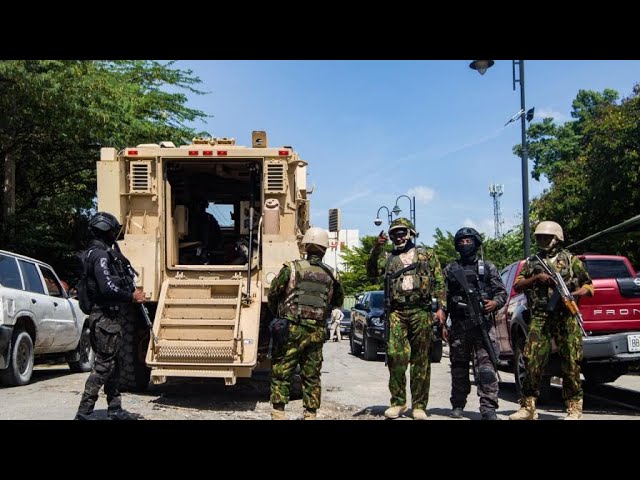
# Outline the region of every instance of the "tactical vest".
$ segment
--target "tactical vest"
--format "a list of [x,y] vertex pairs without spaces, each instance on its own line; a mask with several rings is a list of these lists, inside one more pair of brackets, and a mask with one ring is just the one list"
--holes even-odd
[[[477,288],[480,294],[485,293],[491,295],[489,288],[489,268],[487,263],[481,260],[477,260],[472,264],[463,265],[456,262],[450,265],[459,264],[463,269],[468,283],[471,288]],[[457,308],[454,304],[458,301],[467,302],[466,298],[466,294],[463,287],[450,271],[450,267],[448,265],[447,272],[448,300],[449,302],[447,306],[448,311],[452,313],[452,316],[460,316],[460,312],[465,311],[464,316],[468,317],[470,315],[467,309],[462,310]],[[478,263],[483,262],[482,269]]]
[[312,263],[307,260],[299,260],[291,263],[291,275],[286,290],[281,315],[298,320],[303,319],[312,320],[323,323],[328,313],[329,301],[333,292],[333,284],[334,280],[331,275],[320,266]]
[[[569,291],[573,291],[579,285],[571,266],[572,256],[567,250],[560,250],[555,256],[549,257],[541,257],[549,264],[551,269],[555,269],[562,277],[568,287]],[[548,301],[554,290],[553,286],[536,284],[531,288],[526,290],[525,293],[529,306],[534,309],[544,309]],[[528,260],[533,275],[540,273],[546,273],[542,266],[534,256]]]
[[[391,279],[390,289],[391,303],[397,306],[404,305],[408,306],[430,304],[433,295],[434,281],[433,271],[429,267],[428,261],[430,256],[428,252],[423,247],[413,247],[413,260],[417,267]],[[398,254],[391,254],[388,258],[385,270],[385,275],[392,275],[405,267]],[[411,289],[407,290],[402,287],[406,284],[413,285]],[[404,280],[409,277],[409,280]]]

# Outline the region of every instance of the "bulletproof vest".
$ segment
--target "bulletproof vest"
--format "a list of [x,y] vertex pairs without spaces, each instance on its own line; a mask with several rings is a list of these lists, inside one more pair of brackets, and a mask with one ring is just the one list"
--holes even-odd
[[[578,286],[578,282],[571,266],[572,255],[566,250],[561,250],[553,256],[541,258],[547,262],[552,270],[554,269],[559,272],[566,284],[569,290],[572,291]],[[539,309],[544,309],[548,301],[554,290],[553,286],[543,285],[538,284],[525,291],[528,303],[532,308]],[[540,273],[546,273],[537,259],[535,257],[529,259],[531,270],[533,275]]]
[[327,316],[329,300],[333,292],[333,277],[320,266],[312,263],[307,260],[299,260],[292,263],[292,270],[290,280],[287,286],[281,314],[289,318],[313,320],[319,322],[324,321]]
[[[428,264],[429,254],[423,247],[413,247],[413,260],[416,265],[415,269],[409,270],[392,279],[390,285],[390,295],[392,304],[399,305],[415,305],[431,303],[432,293],[434,286],[434,279],[433,274]],[[406,267],[403,263],[398,255],[392,253],[388,259],[386,267],[386,275],[392,275]]]
[[120,304],[110,299],[105,299],[101,293],[95,277],[89,269],[89,258],[92,252],[96,250],[101,250],[106,252],[109,260],[108,264],[109,270],[113,280],[117,283],[117,287],[125,291],[131,292],[134,288],[133,276],[125,269],[128,261],[122,254],[106,246],[93,244],[87,251],[85,259],[87,271],[87,282],[90,299],[96,304],[102,307]]
[[[480,259],[470,264],[460,264],[464,271],[469,287],[478,289],[480,295],[485,294],[490,295],[488,276],[488,267],[485,262]],[[448,294],[449,303],[447,307],[449,312],[453,312],[455,316],[459,316],[462,311],[466,317],[470,315],[468,309],[457,309],[454,304],[458,299],[464,303],[467,303],[466,295],[463,287],[453,274],[448,272],[447,276]]]

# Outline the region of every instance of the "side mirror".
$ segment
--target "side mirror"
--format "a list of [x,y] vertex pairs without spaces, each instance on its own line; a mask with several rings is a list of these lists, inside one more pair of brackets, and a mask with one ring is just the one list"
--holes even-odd
[[360,303],[356,303],[354,307],[357,310],[364,310],[364,304]]

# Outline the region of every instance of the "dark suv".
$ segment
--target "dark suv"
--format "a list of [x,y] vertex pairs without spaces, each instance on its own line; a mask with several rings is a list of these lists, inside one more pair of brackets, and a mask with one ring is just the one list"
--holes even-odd
[[[364,360],[376,360],[379,351],[384,352],[386,348],[386,343],[384,337],[385,318],[384,311],[384,290],[366,292],[358,297],[357,302],[352,310],[351,317],[350,348],[352,354],[358,356],[364,351]],[[431,361],[437,363],[441,361],[442,355],[442,337],[436,332],[431,354]]]

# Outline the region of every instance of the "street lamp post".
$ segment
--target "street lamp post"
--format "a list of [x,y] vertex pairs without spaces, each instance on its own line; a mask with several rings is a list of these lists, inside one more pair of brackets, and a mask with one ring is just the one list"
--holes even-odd
[[409,200],[410,208],[410,219],[417,231],[415,215],[415,197],[410,197],[406,195],[401,195],[395,200],[395,205],[392,211],[395,215],[399,215],[402,211],[398,205],[398,200],[404,197]]
[[390,210],[386,206],[382,206],[378,209],[374,223],[376,226],[380,226],[382,224],[382,220],[380,218],[380,211],[384,208],[387,212],[388,221],[389,225],[392,223],[392,215]]
[[[530,233],[529,210],[528,173],[528,151],[526,137],[526,120],[531,120],[532,116],[526,110],[525,103],[524,60],[512,60],[513,84],[513,90],[515,91],[517,82],[520,86],[521,111],[519,113],[521,124],[521,146],[522,150],[521,159],[522,187],[523,219],[524,251],[525,259],[530,255]],[[494,60],[475,60],[469,65],[472,69],[476,70],[482,75],[494,64]],[[519,74],[518,78],[516,78],[516,65],[518,66]]]

